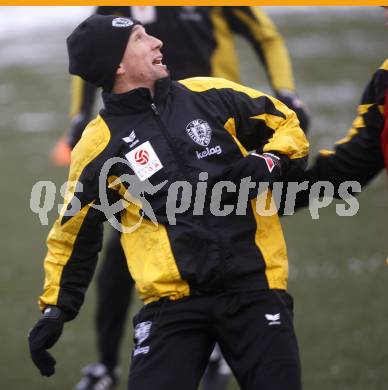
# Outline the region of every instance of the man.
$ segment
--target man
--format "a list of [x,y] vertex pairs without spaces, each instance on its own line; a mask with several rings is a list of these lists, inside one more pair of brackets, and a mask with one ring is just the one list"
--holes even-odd
[[[338,196],[338,190],[341,184],[346,181],[357,181],[364,187],[387,165],[388,159],[388,76],[388,59],[386,59],[374,74],[364,90],[357,111],[357,115],[347,135],[336,143],[334,151],[322,150],[311,167],[301,175],[300,181],[309,181],[309,188],[317,181],[330,181],[334,186],[336,196]],[[309,189],[297,193],[296,208],[308,206],[310,199],[310,191]],[[383,7],[387,21],[388,19],[388,7]]]
[[[269,83],[277,98],[286,104],[297,113],[302,129],[307,132],[309,121],[309,114],[305,106],[296,94],[290,58],[282,37],[269,17],[258,7],[235,6],[221,7],[191,7],[183,6],[175,7],[141,6],[97,6],[96,14],[115,15],[135,18],[147,26],[147,32],[165,42],[163,51],[167,59],[167,65],[171,73],[171,78],[175,80],[198,76],[222,77],[235,82],[240,82],[239,64],[233,35],[237,34],[243,37],[251,46],[268,77]],[[92,117],[96,91],[95,86],[77,77],[72,79],[72,92],[70,113],[71,121],[69,130],[52,151],[52,160],[59,165],[69,165],[70,151],[78,141],[84,129]]]
[[[128,385],[130,389],[165,390],[175,388],[196,389],[216,341],[243,389],[301,389],[299,354],[292,321],[292,298],[286,293],[287,275],[287,255],[278,215],[263,217],[256,211],[255,202],[261,195],[257,183],[279,181],[289,170],[303,169],[309,146],[294,112],[272,97],[223,79],[199,78],[171,82],[161,52],[162,42],[146,33],[141,24],[128,18],[94,15],[79,25],[68,39],[70,71],[103,88],[104,109],[88,126],[73,152],[66,203],[48,238],[48,253],[45,260],[46,281],[40,304],[44,314],[31,331],[29,337],[31,357],[43,375],[53,375],[55,362],[47,350],[59,339],[64,323],[77,315],[94,270],[102,237],[101,225],[104,220],[115,221],[120,199],[130,199],[119,212],[123,233],[121,239],[129,269],[140,297],[146,304],[134,318],[135,342]],[[245,208],[233,207],[231,203],[250,197]],[[197,192],[193,202],[187,191],[194,188]],[[133,180],[141,187],[141,191],[134,191]],[[114,205],[107,208],[105,197]],[[246,150],[257,150],[250,155]]]
[[[281,36],[268,16],[259,7],[199,7],[110,6],[97,8],[96,13],[104,15],[112,14],[133,17],[145,25],[149,34],[157,37],[164,42],[163,51],[172,80],[182,79],[195,76],[207,76],[222,77],[239,83],[240,79],[235,43],[233,37],[236,33],[243,37],[251,46],[268,77],[269,83],[277,98],[285,103],[297,113],[302,129],[307,131],[309,119],[308,113],[304,105],[296,95],[290,58]],[[87,390],[92,388],[88,383],[97,385],[100,380],[104,383],[115,382],[117,378],[115,369],[118,363],[119,347],[123,332],[131,295],[132,285],[128,281],[127,267],[124,254],[120,244],[120,232],[115,230],[110,233],[97,280],[97,308],[96,317],[97,347],[99,354],[99,363],[89,365],[82,369],[84,376],[76,390]],[[70,162],[70,152],[80,138],[85,127],[92,117],[97,88],[76,76],[73,80],[70,129],[64,138],[57,144],[52,153],[53,161],[61,166]],[[226,388],[229,375],[221,354],[215,351],[210,362],[202,390],[222,390]]]

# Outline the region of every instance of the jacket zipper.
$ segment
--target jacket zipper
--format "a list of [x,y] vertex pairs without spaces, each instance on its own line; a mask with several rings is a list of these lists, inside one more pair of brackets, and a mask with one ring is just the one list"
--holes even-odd
[[185,162],[177,152],[173,146],[173,142],[162,120],[161,119],[160,114],[155,104],[153,103],[152,102],[150,106],[155,116],[157,122],[168,144],[170,149],[172,152],[175,159],[178,163],[178,168],[183,177],[190,183],[191,183],[189,172],[187,170],[185,166]]
[[[178,168],[184,178],[191,184],[190,177],[188,172],[185,166],[185,162],[181,157],[176,151],[170,136],[160,116],[160,113],[153,101],[150,106],[155,116],[157,122],[172,152],[175,159],[178,163],[179,167]],[[221,236],[219,232],[215,229],[209,226],[206,218],[202,218],[202,223],[207,231],[215,236],[220,246],[221,252],[221,256],[222,272],[221,274],[222,284],[225,291],[225,269],[226,265],[224,260],[225,252],[225,247]]]

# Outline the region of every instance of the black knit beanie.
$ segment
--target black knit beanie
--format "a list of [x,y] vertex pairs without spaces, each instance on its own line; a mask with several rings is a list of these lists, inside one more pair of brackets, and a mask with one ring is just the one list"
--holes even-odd
[[69,73],[77,75],[96,86],[102,87],[105,91],[110,92],[113,86],[116,71],[124,54],[131,32],[134,26],[141,23],[130,18],[119,17],[112,15],[92,15],[80,24],[70,35],[67,39],[67,44],[69,59]]

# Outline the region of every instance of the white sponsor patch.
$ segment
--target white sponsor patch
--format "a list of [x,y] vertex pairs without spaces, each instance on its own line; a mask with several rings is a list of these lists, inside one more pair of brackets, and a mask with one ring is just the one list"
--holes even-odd
[[112,26],[115,27],[129,27],[133,25],[133,21],[132,20],[128,18],[119,17],[112,20]]
[[156,153],[149,141],[146,141],[129,152],[125,156],[129,162],[134,172],[141,182],[153,176],[157,172],[163,168],[163,166]]
[[205,147],[208,146],[211,140],[212,132],[210,125],[205,121],[201,119],[196,119],[192,121],[186,126],[186,131],[193,141],[194,141],[198,144]]

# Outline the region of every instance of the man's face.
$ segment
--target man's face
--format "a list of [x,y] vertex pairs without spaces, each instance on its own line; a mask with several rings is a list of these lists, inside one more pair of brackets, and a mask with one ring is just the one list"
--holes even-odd
[[120,65],[125,69],[126,75],[126,80],[136,86],[153,87],[155,81],[168,75],[167,67],[162,62],[163,57],[160,50],[163,44],[160,40],[147,34],[143,26],[135,25],[131,34],[123,57]]

